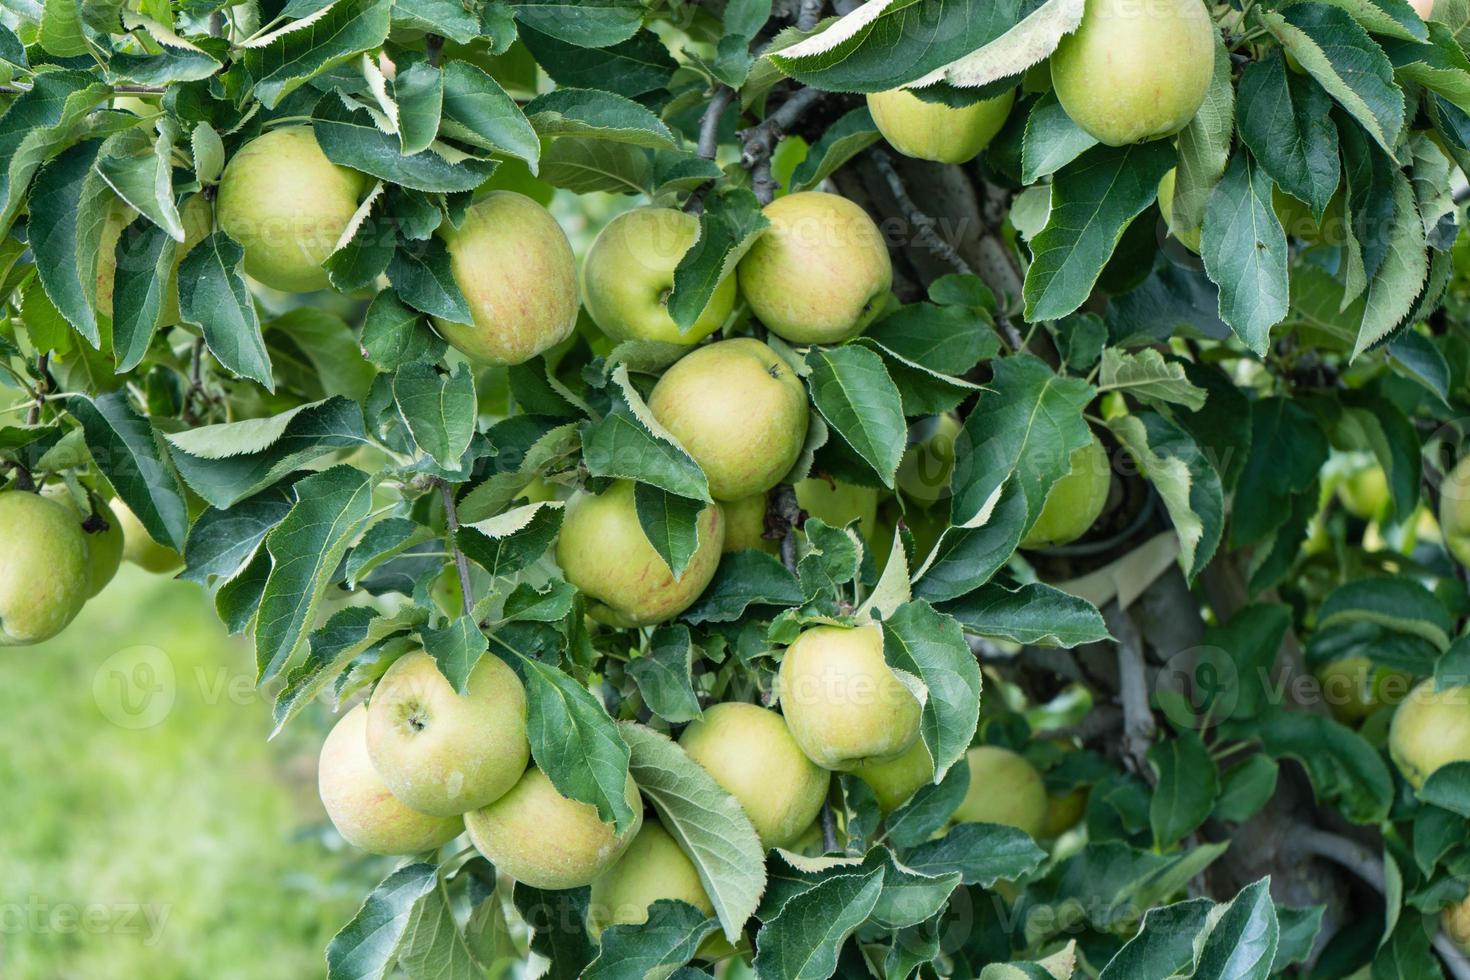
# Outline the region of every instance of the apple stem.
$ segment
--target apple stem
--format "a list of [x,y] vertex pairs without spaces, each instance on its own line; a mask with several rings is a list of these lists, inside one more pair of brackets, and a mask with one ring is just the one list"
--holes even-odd
[[447,533],[447,544],[454,561],[461,589],[463,611],[466,616],[473,616],[474,602],[470,572],[468,560],[457,544],[457,534],[460,528],[453,488],[448,482],[441,479],[437,481],[444,505]]

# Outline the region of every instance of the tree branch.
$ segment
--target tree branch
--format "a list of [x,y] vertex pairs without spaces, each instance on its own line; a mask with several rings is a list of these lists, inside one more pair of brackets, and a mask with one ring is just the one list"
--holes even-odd
[[768,204],[773,200],[777,185],[771,174],[771,157],[776,145],[807,111],[824,97],[825,93],[809,88],[801,88],[791,95],[780,107],[765,118],[762,122],[739,133],[743,146],[741,165],[752,173],[752,187],[761,205]]
[[875,165],[887,184],[905,219],[915,231],[915,238],[928,249],[946,262],[958,273],[965,275],[975,275],[974,270],[953,245],[942,237],[936,230],[934,218],[919,208],[911,198],[902,178],[896,170],[892,160],[886,152],[879,148],[870,152]]
[[463,613],[467,616],[473,616],[474,606],[471,577],[468,560],[457,544],[457,533],[460,528],[454,496],[454,488],[448,483],[441,479],[436,481],[440,490],[444,506],[449,550],[454,561],[461,589]]
[[825,0],[801,0],[800,10],[797,21],[797,29],[807,32],[812,31],[820,21],[825,7]]
[[782,562],[793,575],[797,575],[796,544],[796,533],[802,522],[802,512],[793,487],[784,483],[774,491],[767,513],[767,537],[779,540]]
[[701,119],[698,143],[698,156],[708,160],[714,160],[718,149],[718,132],[720,123],[733,98],[734,92],[727,86],[721,84],[715,92]]
[[1149,705],[1149,692],[1141,637],[1130,616],[1114,601],[1104,609],[1104,618],[1109,630],[1117,639],[1120,698],[1124,712],[1123,742],[1125,750],[1136,771],[1152,781],[1152,772],[1147,761],[1147,753],[1156,732],[1155,720]]

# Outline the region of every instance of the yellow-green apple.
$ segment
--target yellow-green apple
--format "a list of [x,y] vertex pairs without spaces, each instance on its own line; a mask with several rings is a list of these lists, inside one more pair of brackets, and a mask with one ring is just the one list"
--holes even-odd
[[1052,486],[1035,523],[1020,543],[1021,548],[1033,549],[1065,545],[1082,536],[1100,516],[1108,500],[1112,474],[1108,456],[1100,440],[1094,435],[1088,443],[1073,452],[1070,457],[1070,471]]
[[216,212],[221,229],[244,248],[244,271],[264,285],[290,293],[324,289],[331,285],[322,264],[333,252],[370,184],[364,174],[332,163],[322,151],[310,126],[291,126],[268,131],[241,147],[226,165],[217,190]]
[[[43,495],[66,506],[72,511],[83,531],[88,548],[88,579],[87,598],[92,598],[101,592],[117,573],[122,560],[124,544],[123,530],[117,517],[108,504],[89,492],[87,505],[84,509],[78,504],[64,484],[56,483],[46,487]],[[103,526],[89,531],[86,525],[94,515]]]
[[714,916],[714,908],[693,863],[669,833],[655,820],[647,819],[619,860],[592,883],[588,909],[588,930],[595,940],[607,926],[646,923],[650,906],[657,900],[679,900],[694,906],[709,916]]
[[907,156],[942,163],[959,164],[973,159],[988,145],[1003,126],[1014,102],[1014,88],[992,98],[983,99],[965,107],[953,108],[938,102],[927,102],[909,90],[893,89],[867,95],[867,105],[879,131],[891,147]]
[[1066,113],[1079,127],[1104,144],[1117,146],[1169,136],[1187,126],[1201,106],[1212,79],[1217,40],[1212,20],[1201,0],[1087,0],[1082,21],[1076,32],[1063,36],[1050,60],[1053,88]]
[[1177,168],[1171,168],[1160,181],[1157,194],[1159,207],[1171,235],[1191,252],[1199,255],[1202,245],[1202,227],[1197,225],[1192,228],[1184,228],[1176,221],[1173,210],[1177,176]]
[[1085,813],[1090,793],[1089,789],[1084,786],[1060,793],[1048,793],[1045,818],[1039,835],[1039,839],[1053,839],[1060,836],[1078,824]]
[[664,622],[688,608],[714,577],[722,551],[725,526],[718,504],[711,504],[700,513],[697,523],[698,543],[681,578],[675,578],[644,532],[637,516],[634,483],[617,480],[599,496],[582,490],[569,501],[554,554],[566,579],[589,599],[589,614],[600,622],[619,627],[646,626]]
[[881,761],[868,761],[853,767],[852,772],[872,789],[882,812],[886,814],[906,802],[920,789],[932,783],[935,775],[932,757],[922,739],[916,739],[909,749],[895,758]]
[[512,365],[524,362],[569,338],[576,324],[579,306],[574,257],[566,234],[551,214],[531,198],[509,191],[494,191],[472,204],[457,230],[446,223],[439,232],[448,250],[453,278],[466,299],[474,323],[462,324],[435,317],[434,324],[441,336],[472,361],[482,365]]
[[1438,518],[1445,545],[1452,556],[1462,565],[1470,567],[1470,455],[1459,462],[1441,482]]
[[121,499],[114,499],[110,505],[122,530],[124,542],[123,559],[155,574],[166,574],[174,572],[183,566],[183,557],[171,548],[155,542],[143,524]]
[[799,506],[811,517],[815,517],[834,527],[844,527],[855,519],[859,522],[858,531],[872,544],[877,538],[878,490],[871,488],[858,486],[822,477],[810,477],[797,482],[794,487]]
[[883,309],[892,283],[892,265],[882,232],[860,206],[839,195],[816,192],[803,192],[780,197],[763,210],[771,225],[741,260],[738,269],[740,291],[757,317],[775,334],[795,344],[824,344],[841,342],[862,332]]
[[701,719],[690,724],[679,738],[679,745],[741,804],[765,848],[785,846],[801,835],[816,818],[827,795],[831,776],[803,754],[780,714],[752,704],[729,701],[706,709]]
[[1434,771],[1453,762],[1470,761],[1470,686],[1454,686],[1438,691],[1432,678],[1414,688],[1396,710],[1390,727],[1389,748],[1391,758],[1408,783],[1415,789],[1419,789]]
[[520,779],[529,761],[525,691],[515,672],[494,654],[485,653],[470,673],[464,694],[459,694],[441,672],[434,658],[425,652],[415,652],[398,659],[381,678],[369,700],[367,742],[373,764],[395,795],[416,810],[438,816],[456,815],[488,805],[509,790]]
[[461,818],[433,816],[415,811],[395,797],[371,764],[366,740],[367,708],[359,703],[338,721],[323,744],[318,764],[318,787],[321,800],[331,821],[344,840],[356,847],[376,854],[407,855],[435,849],[457,836],[464,829]]
[[1470,896],[1444,908],[1440,917],[1441,928],[1461,952],[1470,952]]
[[965,797],[953,815],[954,821],[990,823],[1017,827],[1035,838],[1042,833],[1047,812],[1047,795],[1042,777],[1032,764],[1019,754],[997,746],[977,746],[968,751],[967,758],[970,774],[969,786]]
[[779,549],[778,542],[765,538],[768,497],[766,493],[760,493],[736,500],[723,502],[721,506],[724,515],[726,529],[723,546],[724,553],[742,550],[753,549],[775,554]]
[[704,310],[687,332],[681,332],[666,308],[678,264],[700,236],[699,219],[678,209],[649,207],[625,212],[614,218],[597,237],[586,256],[583,268],[583,292],[588,313],[603,332],[616,341],[651,340],[692,346],[721,327],[732,312],[737,292],[733,274],[720,281]]
[[711,494],[718,500],[734,500],[769,491],[792,468],[805,442],[809,416],[806,387],[787,363],[769,346],[752,338],[737,338],[698,348],[671,366],[654,386],[647,403],[655,419],[677,439],[706,473]]
[[1337,485],[1337,496],[1344,508],[1353,516],[1365,521],[1381,521],[1389,512],[1391,505],[1391,495],[1386,475],[1381,466],[1374,464],[1362,468],[1346,477]]
[[779,669],[780,706],[792,735],[803,752],[823,769],[844,771],[867,762],[891,760],[908,750],[918,738],[921,707],[914,693],[885,662],[883,633],[877,624],[854,628],[819,626],[808,628],[787,648]]
[[956,457],[955,446],[964,428],[956,417],[946,413],[924,421],[914,434],[919,437],[907,449],[901,461],[897,476],[897,485],[907,499],[923,507],[931,506],[948,496]]
[[[1410,681],[1406,675],[1374,664],[1367,656],[1355,655],[1331,660],[1317,667],[1314,672],[1321,688],[1323,699],[1334,717],[1343,724],[1356,726],[1384,704],[1396,703],[1406,691]],[[1393,696],[1396,687],[1399,695]]]
[[619,835],[612,823],[602,822],[595,806],[562,796],[541,769],[531,767],[508,793],[488,806],[465,814],[464,821],[474,846],[504,875],[538,889],[569,889],[591,884],[620,858],[643,825],[643,802],[631,774],[625,781],[625,798],[635,815],[634,822]]
[[56,636],[70,624],[89,597],[90,574],[88,545],[75,512],[67,506],[34,493],[15,490],[0,493],[0,646],[21,646],[37,643]]

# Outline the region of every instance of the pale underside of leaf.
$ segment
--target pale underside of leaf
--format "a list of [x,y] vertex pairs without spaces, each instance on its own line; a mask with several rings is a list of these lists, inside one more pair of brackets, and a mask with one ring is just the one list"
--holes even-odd
[[908,88],[923,88],[943,81],[960,88],[975,88],[1018,75],[1050,56],[1055,50],[1062,37],[1075,31],[1081,23],[1086,0],[1049,0],[996,39],[978,50],[913,82]]
[[864,4],[834,22],[824,31],[784,49],[779,52],[784,58],[797,59],[820,55],[849,40],[874,22],[894,4],[895,0],[868,0]]

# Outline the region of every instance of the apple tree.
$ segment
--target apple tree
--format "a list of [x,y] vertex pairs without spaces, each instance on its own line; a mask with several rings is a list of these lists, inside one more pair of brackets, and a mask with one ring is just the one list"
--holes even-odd
[[1470,269],[1460,228],[1470,137],[1470,2],[1457,0],[430,0],[4,0],[0,24],[0,643],[11,657],[61,631],[125,560],[199,584],[231,633],[248,635],[277,726],[335,715],[319,761],[321,801],[342,840],[382,858],[384,878],[325,951],[327,976],[863,977],[1058,978],[1470,977],[1470,595],[1470,464],[1461,467],[1470,397]]

